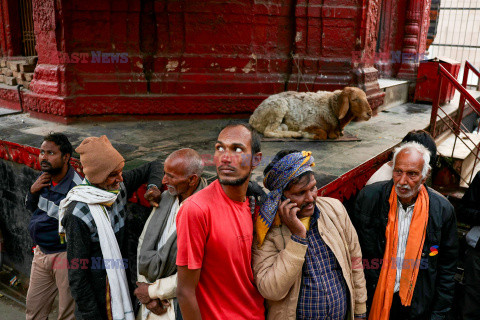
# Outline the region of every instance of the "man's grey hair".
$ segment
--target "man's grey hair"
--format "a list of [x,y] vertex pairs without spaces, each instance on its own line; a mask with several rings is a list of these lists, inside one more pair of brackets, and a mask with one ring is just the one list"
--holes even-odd
[[394,150],[393,160],[393,164],[395,167],[396,158],[399,153],[404,150],[414,150],[421,154],[422,157],[424,161],[424,163],[422,171],[422,178],[426,178],[431,167],[429,163],[430,161],[430,151],[424,146],[416,142],[409,142],[401,145]]
[[187,169],[186,175],[189,176],[195,174],[199,177],[203,174],[204,166],[203,161],[198,152],[190,148],[185,148],[174,151],[165,159],[175,158],[179,158],[180,157],[184,159],[186,163]]

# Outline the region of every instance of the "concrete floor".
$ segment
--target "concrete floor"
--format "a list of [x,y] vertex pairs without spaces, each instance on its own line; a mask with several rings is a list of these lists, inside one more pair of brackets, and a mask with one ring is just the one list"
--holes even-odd
[[[126,159],[126,169],[135,167],[141,164],[158,158],[163,159],[174,150],[185,147],[193,148],[206,157],[211,159],[217,135],[221,128],[232,119],[155,120],[111,121],[112,122],[90,121],[68,125],[63,125],[32,118],[27,114],[17,114],[0,117],[0,139],[36,147],[40,146],[43,136],[52,130],[66,133],[75,148],[86,137],[106,134],[112,143]],[[415,129],[423,129],[429,124],[431,105],[408,103],[382,111],[367,122],[353,122],[346,126],[345,131],[358,137],[360,141],[325,141],[295,140],[284,142],[262,142],[262,149],[264,160],[253,176],[254,180],[261,183],[263,169],[278,151],[286,149],[312,150],[317,164],[315,168],[319,182],[319,187],[332,180],[399,142],[408,131]],[[205,171],[215,176],[215,167],[207,166]],[[249,121],[245,118],[240,120]]]

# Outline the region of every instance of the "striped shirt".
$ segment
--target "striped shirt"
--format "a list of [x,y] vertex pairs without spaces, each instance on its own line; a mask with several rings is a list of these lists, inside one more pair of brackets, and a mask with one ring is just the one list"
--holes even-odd
[[317,220],[319,212],[317,208],[310,222],[310,229],[307,233],[307,240],[292,236],[292,240],[303,243],[308,245],[308,247],[302,271],[302,282],[297,307],[297,319],[318,319],[341,320],[345,319],[348,307],[348,294],[341,268],[331,250],[324,242],[319,232]]
[[398,231],[398,239],[396,261],[396,267],[397,269],[395,283],[394,292],[398,292],[400,288],[400,282],[403,262],[405,254],[406,248],[412,216],[413,214],[414,204],[410,206],[405,210],[402,204],[398,201],[397,207]]

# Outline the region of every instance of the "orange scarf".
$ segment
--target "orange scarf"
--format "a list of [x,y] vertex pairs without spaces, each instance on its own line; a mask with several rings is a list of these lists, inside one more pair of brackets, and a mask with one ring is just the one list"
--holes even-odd
[[[398,237],[397,196],[394,185],[389,198],[390,209],[388,215],[388,222],[385,234],[386,236],[386,244],[382,268],[375,292],[371,311],[369,316],[369,320],[388,320],[394,292],[396,274],[397,270],[396,265],[396,260]],[[429,200],[426,188],[422,185],[419,192],[414,208],[408,236],[405,254],[404,261],[415,261],[406,268],[401,271],[400,287],[399,294],[402,305],[406,306],[410,306],[418,274],[428,219]]]

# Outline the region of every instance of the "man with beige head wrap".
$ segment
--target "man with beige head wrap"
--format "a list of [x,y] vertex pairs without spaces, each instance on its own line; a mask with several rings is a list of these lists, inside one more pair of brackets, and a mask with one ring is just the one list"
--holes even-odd
[[123,172],[125,160],[111,144],[106,136],[86,138],[75,151],[79,154],[85,178],[82,184],[71,190],[60,206],[61,225],[59,232],[65,232],[67,241],[67,259],[69,263],[69,279],[71,290],[77,306],[76,315],[77,319],[134,319],[133,310],[130,298],[126,270],[134,262],[124,258],[126,254],[126,201],[142,184],[147,183],[150,188],[147,194],[155,196],[158,203],[160,192],[157,187],[161,185],[162,171],[160,162],[152,162],[127,172]]

